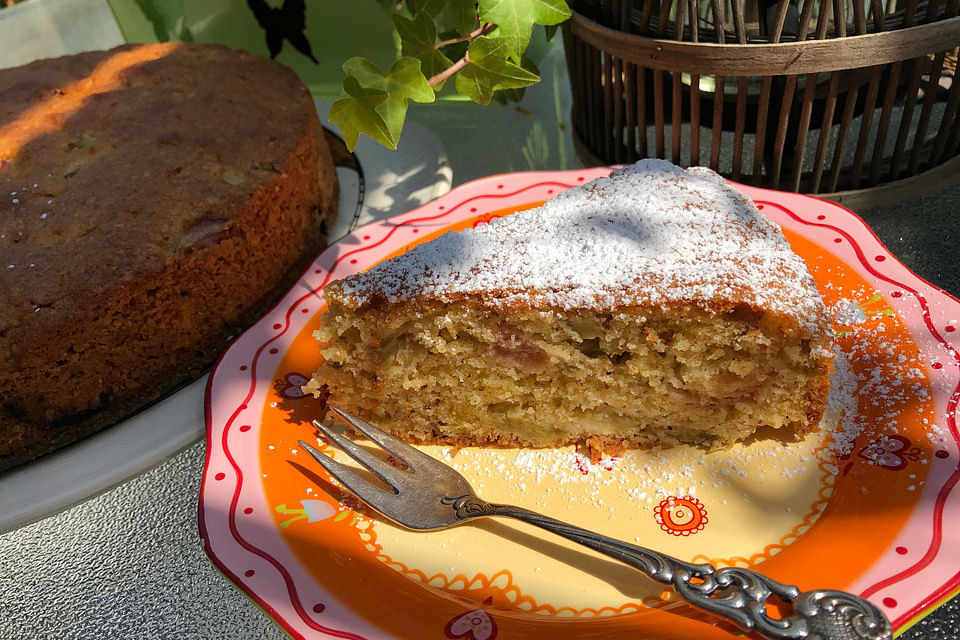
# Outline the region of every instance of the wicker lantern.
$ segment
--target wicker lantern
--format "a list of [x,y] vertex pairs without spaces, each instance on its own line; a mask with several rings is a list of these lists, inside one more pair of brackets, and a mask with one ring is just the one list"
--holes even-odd
[[957,48],[960,43],[960,0],[586,0],[574,3],[575,14],[565,28],[565,43],[574,101],[572,115],[575,137],[581,154],[599,163],[629,162],[643,157],[661,157],[683,165],[706,165],[732,179],[756,185],[816,194],[863,208],[884,204],[960,179],[960,115],[960,83],[954,82]]

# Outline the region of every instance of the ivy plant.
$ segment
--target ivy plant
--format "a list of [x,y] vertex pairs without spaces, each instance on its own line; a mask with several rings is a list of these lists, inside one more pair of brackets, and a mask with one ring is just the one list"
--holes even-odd
[[565,0],[423,0],[419,2],[394,3],[392,16],[400,44],[400,58],[385,72],[364,58],[354,57],[343,63],[344,76],[339,97],[330,107],[329,120],[340,128],[349,149],[354,150],[361,133],[392,149],[396,149],[410,100],[421,103],[434,102],[437,94],[452,77],[456,92],[480,104],[488,104],[495,99],[519,99],[524,89],[540,80],[535,65],[524,56],[535,26],[542,25],[550,38],[558,25],[571,15]]

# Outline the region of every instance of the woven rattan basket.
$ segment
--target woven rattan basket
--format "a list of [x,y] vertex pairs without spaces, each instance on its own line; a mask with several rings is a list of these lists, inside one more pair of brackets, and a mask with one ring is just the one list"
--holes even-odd
[[960,116],[960,83],[954,81],[960,33],[960,0],[593,0],[573,3],[575,13],[563,30],[573,95],[572,121],[579,153],[595,163],[622,163],[645,157],[665,158],[682,165],[707,165],[732,179],[756,185],[815,194],[866,208],[921,194],[960,178]]

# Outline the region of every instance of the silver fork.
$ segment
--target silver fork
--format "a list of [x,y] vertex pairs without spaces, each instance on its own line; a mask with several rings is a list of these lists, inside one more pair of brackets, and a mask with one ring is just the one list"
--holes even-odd
[[[795,586],[783,584],[750,569],[735,567],[717,568],[710,564],[692,564],[646,548],[603,536],[520,507],[489,503],[478,497],[466,479],[454,469],[362,420],[330,405],[331,410],[352,427],[404,463],[407,469],[397,468],[319,421],[313,423],[329,441],[391,487],[389,491],[376,486],[349,467],[334,460],[301,440],[300,444],[336,479],[365,503],[394,522],[413,530],[438,530],[485,516],[509,517],[531,524],[600,552],[638,569],[655,581],[672,587],[681,598],[695,607],[728,620],[747,632],[754,632],[769,639],[876,640],[893,638],[891,624],[882,612],[867,600],[846,592],[819,589],[802,592]],[[772,596],[793,607],[792,614],[782,618],[768,616],[766,603]]]

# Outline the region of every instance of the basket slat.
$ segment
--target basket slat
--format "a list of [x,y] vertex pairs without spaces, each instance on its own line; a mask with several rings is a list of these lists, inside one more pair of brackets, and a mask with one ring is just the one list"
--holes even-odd
[[614,141],[612,134],[612,121],[614,108],[613,87],[613,58],[608,54],[602,54],[603,60],[603,80],[602,84],[603,104],[603,126],[602,133],[603,141],[604,157],[614,157],[613,151]]
[[803,42],[783,42],[775,44],[752,44],[748,47],[730,47],[708,42],[693,43],[661,38],[644,38],[612,31],[582,18],[575,18],[571,25],[571,33],[596,46],[601,46],[611,53],[633,63],[663,70],[696,69],[702,74],[721,74],[750,76],[800,74],[851,69],[863,65],[865,60],[872,64],[885,64],[955,47],[960,23],[960,16],[899,30],[848,37],[840,39],[807,40]]
[[880,117],[874,151],[870,176],[870,186],[878,185],[886,141],[892,118],[895,96],[900,77],[902,66],[901,61],[893,64],[889,72],[886,91]]
[[739,43],[746,43],[746,33],[743,16],[742,6],[740,2],[735,1],[730,3],[731,8],[734,21],[735,36]]
[[914,23],[918,6],[917,0],[906,0],[904,11],[904,24],[911,27]]
[[857,34],[862,35],[867,33],[866,19],[864,7],[864,3],[857,1],[859,2],[852,2],[854,17],[854,23]]
[[[719,75],[715,77],[714,99],[713,103],[710,166],[714,171],[719,171],[723,127],[722,122],[726,80],[724,76]],[[711,0],[711,8],[714,25],[723,25],[725,21],[725,14],[720,4],[720,0]],[[716,29],[718,44],[725,44],[725,29]]]
[[630,9],[633,3],[632,0],[619,0],[620,5],[619,28],[620,31],[625,31],[629,23]]
[[843,4],[843,0],[833,0],[834,30],[835,38],[841,38],[846,37],[846,26],[845,5]]
[[820,127],[820,131],[814,164],[814,174],[811,186],[813,192],[819,191],[823,172],[825,168],[824,163],[827,147],[831,132],[834,111],[839,88],[840,71],[832,71],[830,81],[829,88],[824,108],[823,118]]
[[951,86],[947,100],[945,110],[937,136],[933,152],[931,156],[931,165],[939,164],[947,158],[944,156],[946,149],[948,140],[956,119],[960,102],[960,82],[953,81]]
[[663,38],[668,24],[670,13],[673,7],[673,0],[660,0],[660,10],[657,27],[656,34],[658,38]]
[[774,145],[774,151],[773,166],[771,174],[771,187],[775,189],[779,188],[784,150],[788,130],[790,121],[790,113],[797,81],[797,76],[788,76],[784,87],[783,100],[781,106],[779,117],[779,125],[776,129]]
[[[809,30],[809,26],[813,8],[817,0],[805,0],[798,19],[798,27],[797,36],[798,40],[804,40]],[[822,35],[817,38],[822,40]]]
[[925,17],[925,22],[930,22],[934,20],[937,13],[938,8],[941,3],[937,0],[927,0],[927,9]]
[[789,9],[791,5],[790,0],[778,0],[777,9],[774,20],[773,28],[771,32],[771,42],[779,42],[781,37]]
[[638,151],[641,157],[645,157],[648,155],[646,99],[647,93],[646,70],[641,67],[637,67],[637,72],[636,76],[638,91],[637,110],[638,132],[639,146]]
[[711,142],[710,167],[716,171],[720,171],[720,159],[723,129],[722,124],[724,100],[723,99],[726,81],[725,76],[716,76],[715,81],[716,85],[713,104],[713,118]]
[[855,197],[918,177],[916,184],[930,185],[931,175],[920,179],[920,172],[928,172],[954,159],[960,146],[960,86],[954,80],[954,52],[960,44],[960,0],[614,0],[574,0],[575,15],[563,28],[574,101],[571,118],[581,153],[591,153],[607,162],[629,162],[641,157],[667,158],[678,164],[707,164],[724,175],[753,184],[813,193],[836,192],[838,198]]
[[[580,40],[569,37],[565,37],[563,40],[566,56],[568,70],[572,91],[579,93],[585,85],[585,81],[582,77],[579,69],[581,57],[579,54],[579,50],[582,44]],[[571,106],[571,124],[575,130],[583,130],[582,101],[578,100],[573,100]]]
[[663,71],[659,70],[653,70],[653,87],[655,142],[655,157],[660,158],[664,158],[665,148],[664,101],[663,78]]
[[601,59],[603,54],[601,50],[597,48],[593,48],[591,52],[591,77],[600,77],[601,81],[593,86],[595,111],[591,111],[592,114],[600,114],[600,117],[593,116],[592,119],[594,123],[594,148],[602,148],[604,143],[603,126],[603,116],[604,112],[603,101],[603,91],[604,83],[602,77],[603,64]]
[[847,94],[837,138],[834,148],[834,152],[831,164],[831,172],[827,190],[832,192],[837,190],[847,137],[853,117],[861,82],[861,69],[852,71],[853,79],[852,83],[847,89]]
[[912,127],[912,118],[922,77],[928,62],[926,57],[911,60],[910,79],[906,95],[906,100],[901,115],[900,124],[891,163],[888,177],[890,181],[896,180],[899,175],[907,140]]
[[832,4],[823,4],[819,13],[818,16],[815,38],[817,40],[823,40],[826,36],[832,9]]
[[[680,151],[681,147],[682,121],[682,102],[683,92],[682,75],[678,73],[672,73],[672,80],[671,131],[671,161],[675,164],[681,164]],[[676,0],[674,8],[675,17],[674,28],[677,38],[682,39],[686,13],[680,0]],[[673,4],[673,0],[664,4]]]
[[734,141],[732,172],[735,180],[740,180],[741,176],[741,169],[744,135],[746,119],[746,105],[748,86],[748,79],[744,77],[738,77],[737,80],[738,89],[737,96],[736,119]]
[[884,30],[884,16],[885,14],[882,0],[870,0],[870,10],[874,23],[874,30],[879,32]]
[[689,164],[695,166],[700,164],[700,112],[701,100],[699,87],[700,79],[700,75],[694,74],[691,77],[690,104],[690,155]]
[[[690,152],[689,165],[700,165],[700,74],[692,73],[690,77]],[[697,6],[697,0],[687,0],[688,21],[691,26],[691,41],[698,42],[699,36]]]
[[925,145],[927,131],[939,84],[946,52],[941,52],[936,55],[929,72],[929,79],[925,88],[926,93],[921,111],[920,119],[916,129],[913,147],[910,155],[909,174],[917,173],[921,158],[921,152]]
[[[638,158],[637,151],[637,96],[639,92],[636,86],[637,70],[635,66],[629,63],[624,63],[624,82],[626,129],[626,148],[627,152],[624,159],[625,162],[633,162]],[[640,131],[645,133],[645,128],[641,127]]]
[[624,104],[623,81],[623,62],[619,59],[614,59],[612,68],[613,112],[613,128],[612,132],[613,136],[614,156],[616,162],[621,163],[625,162],[626,152],[623,137],[620,135],[623,131]]
[[596,94],[599,86],[592,81],[592,78],[599,77],[594,64],[594,59],[595,49],[589,45],[585,45],[584,52],[584,69],[587,80],[585,87],[587,97],[586,122],[588,126],[588,142],[591,148],[598,148],[597,131],[597,119],[596,114],[600,113],[600,106],[596,100]]
[[680,74],[673,74],[672,80],[671,103],[671,161],[675,164],[681,164],[680,150],[681,148],[681,133],[683,85]]
[[[948,137],[947,154],[948,158],[954,159],[952,158],[957,155],[958,147],[960,144],[960,117],[955,118],[951,127],[950,135]],[[950,161],[948,159],[945,163]]]
[[642,17],[639,29],[639,33],[643,34],[647,34],[648,32],[652,9],[654,4],[654,0],[645,0],[644,5],[643,3]]
[[855,189],[859,187],[870,132],[882,75],[882,66],[876,66],[872,68],[867,90],[864,112],[861,122],[850,181],[850,188]]
[[586,51],[587,47],[586,43],[579,39],[570,38],[575,62],[573,66],[572,83],[572,91],[582,99],[574,101],[574,113],[579,115],[579,124],[577,129],[587,145],[590,146],[590,107],[591,103],[589,86],[590,82],[588,68],[586,62],[587,55]]
[[760,92],[757,116],[752,174],[752,183],[755,185],[760,185],[762,180],[766,132],[771,89],[773,80],[772,76],[764,76],[761,81],[761,88]]
[[687,0],[686,4],[687,16],[687,21],[690,26],[690,41],[695,42],[699,42],[699,18],[697,12],[697,0]]
[[800,192],[802,172],[806,149],[806,144],[812,113],[816,83],[816,74],[806,75],[806,84],[803,97],[800,120],[798,126],[797,151],[792,172],[790,188],[795,192]]

